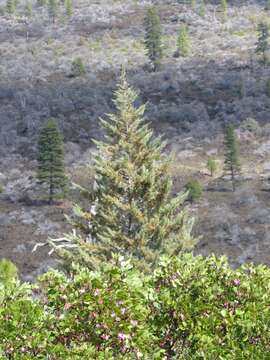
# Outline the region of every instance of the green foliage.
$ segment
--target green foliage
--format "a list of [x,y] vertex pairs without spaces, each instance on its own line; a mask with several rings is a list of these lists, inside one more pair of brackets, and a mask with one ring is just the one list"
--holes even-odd
[[82,58],[77,58],[72,61],[71,70],[71,76],[74,77],[78,77],[82,76],[86,74],[86,71]]
[[[137,107],[133,104],[137,101],[137,93],[128,85],[124,72],[117,89],[114,101],[116,112],[109,115],[109,120],[101,122],[105,132],[105,142],[96,142],[98,150],[94,165],[95,175],[95,185],[93,191],[82,190],[87,202],[86,207],[78,206],[74,208],[74,218],[70,220],[77,232],[66,235],[60,249],[56,246],[58,253],[67,258],[69,263],[71,259],[95,269],[100,263],[108,261],[113,253],[128,254],[139,267],[149,271],[161,253],[174,254],[179,253],[184,248],[190,248],[195,243],[191,235],[193,220],[182,206],[186,198],[186,194],[181,194],[172,198],[172,181],[169,171],[172,159],[162,154],[166,145],[160,138],[154,138],[153,133],[144,121],[145,105]],[[72,251],[62,250],[65,243],[69,246],[73,246]]]
[[245,130],[247,130],[253,133],[257,133],[261,130],[260,129],[259,123],[254,119],[252,118],[248,118],[241,123],[241,128]]
[[270,10],[270,0],[265,0],[265,10],[268,11]]
[[191,179],[185,186],[186,190],[187,190],[189,195],[188,196],[189,200],[192,201],[192,202],[200,199],[202,195],[203,191],[203,189],[201,183],[196,179]]
[[228,9],[227,0],[221,0],[221,10],[224,22],[227,18],[227,13]]
[[255,53],[261,55],[262,57],[263,64],[266,65],[267,63],[268,58],[267,57],[267,53],[269,49],[269,27],[267,23],[265,22],[261,22],[258,26],[258,39],[256,44]]
[[128,360],[149,359],[153,360],[168,359],[176,360],[183,359],[267,359],[270,355],[270,318],[269,307],[270,285],[270,269],[264,266],[247,265],[235,270],[231,269],[224,258],[217,259],[213,256],[208,258],[188,254],[178,257],[164,258],[151,276],[146,276],[131,267],[130,263],[121,258],[115,258],[115,264],[104,265],[103,270],[94,272],[78,267],[74,268],[72,277],[68,278],[63,274],[53,271],[42,276],[38,284],[32,286],[16,282],[9,287],[0,290],[0,356],[2,360],[9,359],[19,360],[46,359],[76,360],[85,359],[118,359]]
[[32,7],[32,3],[29,1],[28,1],[25,6],[25,13],[27,17],[32,17],[33,11]]
[[211,175],[212,178],[213,176],[217,170],[217,161],[214,159],[210,157],[209,159],[208,157],[207,164],[207,168],[209,171]]
[[66,14],[68,17],[71,17],[73,12],[73,7],[72,0],[65,0],[65,4]]
[[155,70],[160,66],[163,55],[161,39],[162,33],[160,19],[158,15],[155,7],[148,8],[147,14],[144,21],[145,33],[145,37],[144,41],[148,56]]
[[38,162],[38,170],[37,177],[40,184],[44,184],[47,188],[49,193],[49,200],[51,204],[56,194],[63,193],[66,187],[67,179],[65,174],[64,163],[64,156],[63,137],[56,124],[54,119],[50,118],[40,133],[38,141],[38,154],[37,158]]
[[58,13],[58,9],[59,3],[58,5],[58,0],[48,0],[48,14],[51,19],[54,24]]
[[40,6],[44,6],[48,4],[48,1],[46,0],[37,0],[37,5]]
[[266,82],[266,86],[265,91],[267,96],[270,97],[270,79],[267,79]]
[[14,0],[7,0],[6,3],[6,10],[9,15],[10,13],[10,15],[15,13],[16,9],[16,4]]
[[5,286],[9,285],[13,280],[17,278],[17,269],[15,265],[9,260],[5,259],[1,259],[0,262],[0,284],[2,284]]
[[224,170],[225,174],[229,174],[230,177],[232,182],[233,191],[235,191],[235,177],[240,171],[239,151],[239,147],[234,128],[231,124],[225,128],[224,145],[225,152],[224,155],[225,159],[224,164]]
[[186,25],[182,25],[180,28],[177,40],[177,49],[181,56],[185,57],[189,55],[190,51],[190,40],[187,27]]
[[199,14],[201,17],[205,17],[206,10],[205,7],[205,2],[206,1],[202,0],[201,1],[199,9]]

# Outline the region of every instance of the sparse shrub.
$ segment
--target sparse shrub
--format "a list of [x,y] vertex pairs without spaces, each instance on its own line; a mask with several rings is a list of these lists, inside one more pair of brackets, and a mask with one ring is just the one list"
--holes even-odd
[[0,194],[3,193],[4,189],[2,185],[0,183]]
[[47,5],[48,1],[49,0],[37,0],[37,5],[39,6],[43,6]]
[[6,8],[4,6],[0,6],[0,16],[4,16],[5,14]]
[[260,126],[258,122],[253,118],[248,118],[242,122],[241,127],[243,130],[247,130],[254,133],[258,133],[260,130]]
[[79,77],[86,74],[86,71],[82,58],[77,58],[73,60],[71,67],[71,76],[74,77]]
[[203,191],[202,185],[201,184],[199,180],[195,179],[191,179],[185,186],[186,190],[189,192],[188,197],[191,202],[194,202],[200,199],[202,195]]
[[207,168],[209,171],[212,178],[213,176],[217,170],[217,161],[214,159],[210,157],[209,159],[208,157],[207,164]]

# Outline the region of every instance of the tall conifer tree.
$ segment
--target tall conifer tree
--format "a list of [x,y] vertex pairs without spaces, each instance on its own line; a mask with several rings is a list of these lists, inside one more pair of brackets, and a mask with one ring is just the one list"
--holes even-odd
[[240,170],[239,152],[239,148],[234,128],[232,125],[228,125],[225,130],[224,145],[225,151],[224,155],[225,159],[224,164],[224,172],[230,176],[232,182],[232,186],[234,192],[236,188],[235,180],[235,176],[239,174]]
[[52,203],[57,193],[64,191],[67,183],[67,179],[65,174],[64,163],[64,158],[63,137],[56,124],[53,119],[49,119],[47,123],[40,133],[38,141],[38,170],[37,177],[39,182],[46,185],[49,193],[49,202]]
[[160,19],[155,7],[148,8],[147,14],[145,18],[144,24],[145,28],[145,44],[148,56],[155,70],[160,66],[163,55],[161,38],[162,34]]
[[188,56],[188,55],[190,51],[190,41],[188,31],[186,25],[182,25],[180,28],[178,35],[177,42],[177,49],[181,56],[185,57]]
[[266,65],[267,61],[267,52],[269,49],[269,29],[268,24],[261,22],[258,26],[258,38],[255,51],[258,54],[262,56],[263,64]]
[[49,16],[52,20],[53,23],[55,23],[56,18],[58,10],[58,0],[48,0],[48,12]]
[[[163,151],[166,145],[160,138],[154,138],[153,133],[145,123],[143,117],[146,106],[135,107],[134,103],[137,99],[137,93],[128,85],[124,72],[116,93],[114,103],[117,111],[109,116],[109,120],[101,122],[106,134],[105,141],[97,142],[98,154],[95,159],[95,188],[93,192],[83,191],[87,199],[91,199],[88,209],[82,209],[79,205],[75,207],[75,218],[71,221],[76,230],[62,239],[57,239],[53,244],[60,254],[77,262],[81,262],[92,268],[96,268],[101,261],[107,261],[115,253],[131,256],[136,264],[148,270],[161,253],[176,254],[183,249],[192,247],[194,241],[191,235],[193,220],[188,214],[187,210],[182,207],[187,194],[180,194],[172,198],[172,180],[169,173],[172,158],[164,156]],[[66,247],[73,247],[72,251],[67,251]]]
[[7,0],[6,3],[6,9],[8,14],[10,14],[10,15],[15,13],[16,8],[16,4],[14,0]]

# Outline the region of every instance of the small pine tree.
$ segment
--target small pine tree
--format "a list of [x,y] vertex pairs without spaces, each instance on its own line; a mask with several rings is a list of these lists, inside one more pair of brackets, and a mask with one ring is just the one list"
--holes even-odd
[[71,76],[74,77],[78,77],[86,74],[86,70],[82,59],[81,58],[77,58],[73,60],[71,67]]
[[231,179],[233,191],[235,191],[236,187],[235,182],[235,176],[240,173],[239,149],[238,142],[235,133],[234,127],[232,125],[228,125],[225,130],[224,143],[224,155],[225,159],[224,164],[224,173],[229,175]]
[[188,197],[191,202],[194,202],[200,199],[203,191],[201,183],[196,179],[191,179],[185,186],[185,187],[188,192]]
[[16,9],[16,4],[14,0],[7,0],[6,3],[6,10],[9,15],[10,13],[10,15],[15,13]]
[[266,0],[265,3],[265,10],[268,11],[270,10],[270,0]]
[[44,128],[41,130],[38,141],[38,170],[37,177],[40,184],[44,184],[47,188],[49,193],[49,203],[52,203],[57,192],[62,194],[66,187],[67,179],[65,174],[64,163],[64,158],[63,137],[56,124],[54,119],[49,119]]
[[72,0],[65,0],[65,4],[66,14],[68,17],[71,17],[73,12],[73,9]]
[[205,17],[206,10],[205,8],[205,4],[204,0],[201,0],[200,6],[199,9],[199,14],[201,17]]
[[196,0],[191,0],[191,7],[193,11],[196,9]]
[[227,18],[227,14],[228,10],[227,0],[221,0],[221,10],[224,22]]
[[31,2],[28,1],[25,6],[25,13],[27,17],[32,17],[33,11]]
[[266,90],[265,88],[266,94],[269,98],[270,96],[270,79],[267,79],[266,84]]
[[37,6],[43,6],[47,5],[47,0],[37,0]]
[[155,70],[160,66],[163,54],[162,47],[161,39],[162,33],[161,28],[160,19],[154,6],[148,9],[147,14],[145,18],[144,24],[145,28],[145,41],[144,41],[146,48],[148,56]]
[[209,171],[212,178],[214,174],[217,170],[217,164],[216,160],[212,158],[208,158],[207,163],[207,168]]
[[54,24],[57,16],[58,10],[58,0],[48,0],[48,14],[51,19]]
[[188,32],[187,27],[186,25],[182,25],[179,31],[177,42],[177,49],[181,56],[186,57],[190,52],[190,41]]
[[5,286],[9,286],[12,281],[17,278],[18,274],[18,271],[16,266],[9,260],[5,259],[1,259],[0,262],[0,284],[2,284]]
[[266,65],[267,61],[267,52],[269,49],[269,28],[267,24],[262,22],[258,26],[258,39],[256,44],[255,53],[256,53],[262,56],[262,60],[264,65]]
[[[75,209],[76,216],[72,223],[78,232],[65,237],[60,249],[56,246],[60,241],[53,243],[59,254],[71,260],[82,263],[91,268],[96,268],[100,263],[108,261],[114,253],[130,256],[138,266],[147,270],[155,263],[161,253],[176,254],[184,248],[189,248],[194,242],[190,234],[193,222],[186,210],[182,208],[186,195],[182,194],[171,198],[172,180],[169,174],[169,168],[171,164],[171,158],[166,158],[162,155],[165,145],[159,138],[155,139],[152,132],[144,122],[143,114],[146,106],[135,107],[134,103],[137,99],[137,93],[129,87],[124,72],[117,90],[115,99],[116,113],[109,115],[109,121],[101,120],[106,133],[106,142],[96,142],[98,149],[98,154],[95,160],[95,184],[93,193],[83,189],[86,199],[92,199],[88,209],[82,209],[79,205]],[[64,249],[65,245],[74,247],[69,251]]]

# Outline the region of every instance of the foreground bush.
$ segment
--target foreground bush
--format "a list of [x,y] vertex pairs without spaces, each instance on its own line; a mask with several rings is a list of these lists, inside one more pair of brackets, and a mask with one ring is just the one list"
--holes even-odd
[[218,259],[214,257],[207,258],[185,255],[172,259],[163,259],[153,275],[145,277],[131,267],[129,263],[119,258],[116,265],[108,265],[100,272],[91,272],[82,268],[75,269],[71,279],[56,271],[43,275],[36,286],[14,283],[8,287],[0,287],[0,359],[9,359],[160,359],[261,359],[270,357],[270,315],[269,311],[270,285],[270,269],[263,266],[244,266],[237,270],[231,269],[224,258]]

